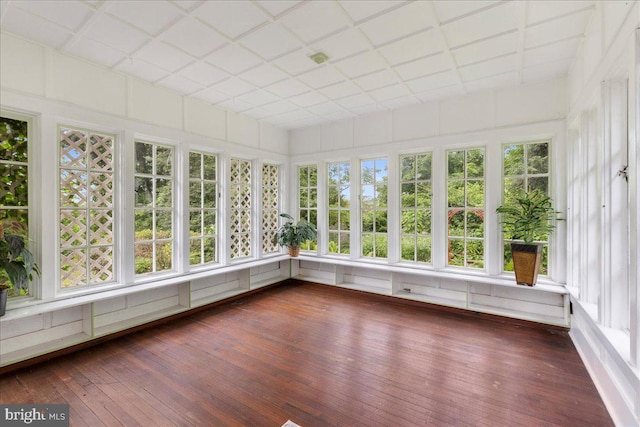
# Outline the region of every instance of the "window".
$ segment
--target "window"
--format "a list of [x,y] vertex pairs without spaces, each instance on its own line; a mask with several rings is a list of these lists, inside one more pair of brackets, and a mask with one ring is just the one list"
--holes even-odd
[[363,257],[383,258],[387,257],[388,242],[387,235],[387,182],[388,178],[387,173],[387,159],[361,160],[361,229],[362,233],[361,238],[361,253]]
[[262,170],[262,193],[263,197],[262,208],[262,250],[264,254],[273,253],[278,251],[278,245],[272,241],[279,226],[279,169],[278,165],[268,164],[264,164]]
[[114,136],[84,130],[61,127],[59,133],[60,225],[60,288],[70,288],[111,282],[115,280],[114,257],[114,236],[115,220],[114,216],[115,184],[115,140]]
[[[7,225],[6,221],[11,221],[11,233],[21,235],[26,241],[29,237],[28,228],[29,205],[28,172],[28,122],[4,117],[0,117],[0,167],[2,171],[0,181],[0,221]],[[10,281],[3,269],[0,273],[0,285],[10,285]],[[8,296],[17,296],[17,292],[10,288]]]
[[400,155],[401,217],[401,260],[407,261],[431,263],[431,221],[432,195],[431,172],[432,156],[430,152],[420,154]]
[[231,184],[230,188],[231,200],[230,235],[230,257],[234,259],[248,257],[251,255],[251,231],[252,227],[251,220],[251,162],[247,160],[237,159],[231,159],[231,171],[230,176]]
[[[504,191],[504,203],[510,203],[518,192],[537,189],[547,194],[549,193],[549,141],[538,141],[518,144],[507,144],[503,146],[503,169]],[[537,242],[543,243],[543,257],[541,263],[540,274],[548,274],[548,235],[537,237]],[[513,263],[510,244],[511,240],[504,240],[504,260],[503,267],[505,271],[513,271]]]
[[447,151],[447,183],[448,221],[448,265],[475,268],[484,268],[484,162],[485,150],[481,148],[462,150],[453,150]]
[[328,195],[329,203],[328,207],[329,229],[328,252],[336,254],[349,254],[350,252],[350,190],[350,167],[348,162],[332,163],[328,164]]
[[135,149],[135,258],[135,274],[142,274],[173,270],[173,216],[174,160],[174,149],[169,146],[146,142],[135,142]]
[[197,152],[189,152],[189,223],[190,249],[189,264],[194,266],[217,262],[217,204],[218,190],[217,159],[216,155]]
[[[301,220],[305,220],[313,225],[317,228],[318,199],[317,198],[317,166],[312,165],[298,167],[299,187],[299,215]],[[301,246],[301,250],[313,251],[317,249],[317,241],[306,241]]]

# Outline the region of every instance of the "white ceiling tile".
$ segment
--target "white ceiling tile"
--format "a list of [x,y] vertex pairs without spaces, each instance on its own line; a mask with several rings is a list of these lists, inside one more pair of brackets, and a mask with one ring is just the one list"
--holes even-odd
[[398,98],[403,97],[409,95],[409,92],[404,85],[400,84],[389,86],[371,91],[367,92],[372,98],[378,102],[383,101],[390,99]]
[[518,72],[508,72],[468,82],[465,82],[464,85],[468,92],[475,92],[484,91],[501,87],[510,87],[518,84]]
[[494,75],[502,74],[509,71],[515,71],[517,68],[517,54],[512,54],[487,61],[459,68],[458,71],[463,81],[471,81],[476,80]]
[[587,25],[592,14],[592,9],[567,16],[563,18],[553,20],[528,28],[525,32],[525,48],[527,49],[560,40],[584,34]]
[[14,7],[8,7],[2,22],[2,30],[11,32],[55,48],[59,48],[67,42],[71,36],[71,32],[40,17]]
[[80,2],[59,1],[31,0],[29,1],[19,1],[13,2],[13,5],[32,13],[72,31],[77,31],[85,23],[92,13],[93,9],[87,5]]
[[240,46],[234,45],[227,45],[221,49],[214,52],[206,57],[205,61],[222,69],[232,74],[237,74],[250,68],[254,67],[263,61],[257,56]]
[[380,13],[395,6],[399,6],[399,2],[394,0],[348,0],[340,2],[340,4],[348,13],[354,22],[358,23],[372,16]]
[[452,53],[458,66],[462,66],[478,62],[517,51],[518,36],[517,32],[513,32],[464,46],[456,49],[452,49]]
[[337,34],[310,45],[315,52],[321,51],[328,55],[330,60],[334,62],[349,56],[363,52],[369,49],[369,45],[366,39],[359,30],[353,29],[347,29]]
[[319,90],[319,92],[333,100],[356,94],[361,92],[360,88],[350,81],[345,81],[329,86],[325,87]]
[[321,104],[315,105],[307,108],[307,110],[315,114],[322,115],[322,116],[336,113],[344,111],[344,109],[333,102],[326,102]]
[[404,96],[402,97],[386,100],[379,102],[379,104],[389,109],[396,109],[412,105],[418,104],[420,101],[414,96]]
[[583,0],[578,1],[574,0],[565,1],[559,0],[552,1],[544,0],[527,1],[527,20],[526,24],[530,25],[554,18],[560,16],[581,10],[586,8],[593,7],[595,2]]
[[315,118],[304,120],[298,121],[294,123],[290,123],[282,127],[285,129],[291,130],[294,129],[298,129],[306,127],[319,125],[327,123],[329,121],[321,117],[315,117]]
[[188,53],[196,57],[200,57],[212,51],[221,47],[227,42],[226,38],[194,18],[190,17],[185,17],[161,35],[160,39],[182,49]]
[[451,69],[452,65],[450,59],[443,52],[438,54],[434,55],[411,62],[396,66],[395,69],[404,80],[410,80],[422,76],[429,75]]
[[114,49],[99,42],[86,38],[77,38],[73,40],[73,42],[68,44],[65,50],[71,54],[85,58],[108,67],[112,67],[126,57],[126,54],[116,49]]
[[522,81],[526,84],[544,81],[559,77],[562,77],[567,75],[573,59],[565,59],[562,60],[526,68],[523,70],[522,77]]
[[241,101],[236,98],[231,98],[233,99],[228,99],[218,103],[217,106],[241,113],[247,110],[253,109],[255,106],[249,103]]
[[391,65],[395,65],[433,54],[442,51],[444,46],[441,36],[433,30],[429,30],[384,46],[377,50],[388,60]]
[[272,94],[272,93],[262,90],[256,90],[240,96],[237,99],[244,102],[247,102],[255,106],[260,106],[280,100],[278,96]]
[[133,58],[126,59],[116,65],[115,69],[122,72],[135,76],[150,82],[154,82],[168,75],[168,72],[154,65],[139,59]]
[[486,8],[499,2],[497,1],[465,0],[449,1],[451,0],[438,0],[433,1],[437,14],[441,22],[445,22],[464,15],[470,14],[481,9]]
[[108,3],[108,12],[122,20],[135,26],[152,35],[156,35],[171,23],[177,21],[182,15],[181,11],[172,4],[168,2],[156,0],[146,0],[144,1],[117,1]]
[[364,115],[385,110],[385,108],[377,104],[370,104],[362,106],[358,107],[352,108],[349,110],[357,115]]
[[336,68],[337,68],[348,77],[352,78],[384,69],[387,65],[377,52],[365,52],[365,53],[346,59],[335,64]]
[[415,96],[423,102],[428,102],[439,99],[459,97],[465,95],[464,89],[460,85],[456,84],[455,85],[445,86],[432,90],[430,90],[416,94]]
[[178,74],[206,86],[209,86],[229,77],[229,74],[210,65],[202,62],[195,62],[180,70]]
[[378,72],[354,79],[353,81],[360,87],[365,90],[371,90],[386,86],[397,83],[398,80],[394,73],[388,70],[383,70]]
[[146,61],[173,72],[185,66],[193,61],[193,57],[165,43],[155,40],[152,41],[152,42],[144,46],[135,53],[135,57]]
[[452,48],[477,41],[481,39],[513,30],[515,31],[518,27],[518,15],[517,10],[518,6],[517,2],[504,3],[481,12],[449,23],[442,26],[446,38]]
[[201,0],[177,0],[173,2],[179,7],[184,10],[189,10],[193,9],[196,5],[198,5],[203,1]]
[[171,75],[157,82],[157,84],[168,88],[176,91],[182,94],[186,95],[195,92],[195,91],[203,89],[202,85],[191,80],[177,75]]
[[264,89],[278,96],[283,98],[287,98],[293,96],[306,92],[310,91],[310,88],[296,79],[289,79],[269,86]]
[[309,43],[341,29],[346,28],[349,23],[334,2],[324,1],[314,1],[312,2],[306,2],[296,9],[282,18],[281,22],[300,37],[304,42]]
[[456,75],[452,70],[443,72],[415,79],[407,82],[407,84],[414,93],[419,93],[427,91],[431,91],[458,83],[458,79]]
[[271,65],[263,64],[239,75],[239,77],[259,87],[263,87],[286,79],[289,77],[286,73]]
[[295,76],[318,67],[316,63],[308,57],[306,53],[300,50],[274,60],[273,59],[272,63],[288,73]]
[[241,39],[241,43],[250,49],[255,53],[269,60],[299,48],[300,44],[289,32],[280,25],[274,23],[263,27]]
[[375,46],[379,46],[401,38],[419,31],[428,29],[433,26],[433,17],[430,12],[429,6],[427,2],[412,2],[368,21],[359,26]]
[[328,101],[326,97],[316,92],[311,91],[313,92],[309,92],[289,98],[288,100],[299,106],[304,108],[319,104]]
[[257,3],[269,12],[272,16],[276,17],[300,3],[300,0],[258,0]]
[[273,115],[269,112],[268,112],[261,108],[254,108],[244,112],[243,114],[254,118],[258,120],[260,120]]
[[239,79],[234,77],[223,81],[213,86],[212,85],[212,89],[230,96],[235,97],[245,93],[249,92],[254,89],[254,86]]
[[577,37],[556,43],[530,49],[524,51],[523,67],[529,67],[559,60],[573,58],[581,41],[581,37]]
[[278,101],[273,103],[262,106],[264,110],[271,113],[275,115],[277,114],[281,114],[299,109],[295,104],[287,101]]
[[211,88],[207,88],[193,94],[192,96],[196,97],[211,103],[216,104],[230,98],[229,95],[222,93],[215,89]]
[[233,39],[268,21],[267,15],[249,1],[207,1],[193,11],[192,15],[201,19],[216,28],[229,37]]
[[365,94],[359,94],[351,96],[335,101],[344,108],[351,109],[367,105],[374,104],[375,102],[369,95]]
[[97,17],[91,26],[90,30],[86,34],[87,37],[95,40],[126,53],[130,54],[138,49],[149,40],[149,37],[142,32],[108,15],[103,15]]
[[344,80],[344,77],[339,73],[331,66],[322,66],[322,67],[298,76],[298,79],[315,89],[330,85]]

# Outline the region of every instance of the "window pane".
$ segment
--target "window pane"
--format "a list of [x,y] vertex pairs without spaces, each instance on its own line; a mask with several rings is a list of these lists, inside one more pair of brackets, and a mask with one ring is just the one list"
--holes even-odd
[[527,161],[528,165],[527,172],[530,174],[548,174],[548,166],[549,162],[548,151],[548,142],[538,143],[527,144]]
[[217,181],[217,156],[209,154],[203,154],[203,168],[204,180]]
[[448,153],[448,178],[464,178],[465,156],[464,151],[452,151]]
[[27,163],[28,159],[28,123],[25,121],[12,119],[4,117],[0,117],[0,159],[10,162],[18,162]]
[[524,173],[524,145],[509,145],[504,148],[504,176],[520,175]]
[[202,178],[202,166],[201,161],[203,156],[199,153],[189,152],[189,178]]
[[135,153],[136,167],[135,172],[142,174],[153,174],[153,145],[139,142],[136,142],[135,147]]

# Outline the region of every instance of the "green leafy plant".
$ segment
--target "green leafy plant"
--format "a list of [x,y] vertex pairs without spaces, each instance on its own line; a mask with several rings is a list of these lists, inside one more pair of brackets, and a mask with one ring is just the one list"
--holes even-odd
[[[40,270],[36,263],[33,255],[26,246],[24,238],[17,233],[26,233],[25,227],[21,222],[5,220],[0,225],[0,267],[6,274],[16,294],[23,294],[28,292],[28,282],[33,279],[33,273],[40,274]],[[0,285],[0,289],[9,288],[7,285]]]
[[496,209],[497,213],[501,214],[501,223],[503,226],[503,231],[514,240],[521,240],[528,244],[538,240],[543,239],[552,232],[555,227],[554,220],[561,220],[557,215],[561,213],[553,208],[551,198],[543,192],[539,190],[531,190],[527,192],[522,191],[514,197],[513,202],[502,205]]
[[287,220],[284,224],[281,225],[272,239],[273,243],[277,243],[281,246],[286,247],[298,248],[305,242],[314,240],[317,236],[317,232],[314,225],[304,220],[297,221],[296,223],[294,218],[288,214],[282,213],[279,215]]

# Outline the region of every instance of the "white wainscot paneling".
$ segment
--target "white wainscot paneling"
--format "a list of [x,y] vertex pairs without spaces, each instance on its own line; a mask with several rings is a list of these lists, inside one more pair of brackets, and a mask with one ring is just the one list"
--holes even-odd
[[300,260],[297,269],[293,269],[292,274],[297,279],[326,284],[335,285],[336,283],[336,265],[328,264],[310,261]]
[[277,261],[275,262],[250,268],[250,288],[255,289],[279,282],[280,282],[289,278],[289,261]]
[[42,96],[45,96],[45,50],[40,46],[20,39],[6,33],[2,33],[0,37],[0,50],[2,53],[2,59],[0,62],[0,86],[4,88],[9,88]]
[[197,134],[212,137],[222,140],[226,139],[226,112],[194,97],[185,97],[185,130]]
[[567,97],[567,82],[564,78],[545,83],[500,90],[495,92],[496,106],[496,126],[502,126],[529,123],[540,121],[560,119],[566,117],[568,108]]
[[51,97],[96,110],[120,116],[126,116],[127,98],[127,85],[125,76],[93,64],[54,52],[51,57],[51,87],[48,91]]
[[384,271],[372,269],[356,267],[339,266],[337,272],[337,285],[342,287],[386,295],[392,295],[392,273],[389,271]]
[[100,336],[136,326],[186,310],[189,305],[189,282],[135,293],[125,296],[126,301],[124,309],[120,301],[116,302],[109,300],[94,302],[94,313],[101,313],[94,315],[94,336]]
[[147,83],[135,78],[129,78],[130,92],[130,109],[129,114],[130,118],[137,119],[145,122],[178,129],[183,129],[183,110],[182,97],[173,91]]
[[192,307],[200,306],[240,294],[248,290],[248,275],[246,271],[233,271],[235,272],[224,273],[190,281],[191,283],[191,303]]
[[344,149],[353,147],[353,120],[349,119],[323,125],[321,126],[322,130],[322,136],[321,145],[322,151],[330,151]]
[[495,123],[495,113],[494,96],[493,92],[484,92],[477,94],[472,94],[462,98],[441,101],[440,106],[440,119],[441,133],[445,134],[458,133],[482,129],[493,128]]
[[91,336],[91,314],[90,305],[84,305],[12,320],[6,321],[1,324],[0,337],[0,362],[2,366],[42,354],[53,351],[88,340]]
[[392,126],[393,116],[391,112],[385,112],[387,111],[368,115],[354,119],[354,146],[369,146],[377,144],[389,143],[392,139]]
[[311,127],[291,130],[289,133],[289,154],[292,155],[306,154],[318,152],[321,146],[322,138],[322,126],[313,126]]
[[393,140],[398,141],[421,138],[438,135],[439,131],[439,120],[440,114],[438,101],[424,104],[412,106],[393,111]]
[[227,111],[227,127],[228,133],[227,137],[230,142],[233,142],[247,146],[259,148],[260,142],[260,127],[259,123],[256,119],[230,111]]
[[467,284],[463,281],[442,278],[403,274],[397,274],[394,278],[394,295],[403,298],[460,308],[465,308],[467,303]]
[[260,148],[268,151],[286,155],[288,154],[288,142],[289,138],[287,130],[278,128],[267,123],[260,123]]

